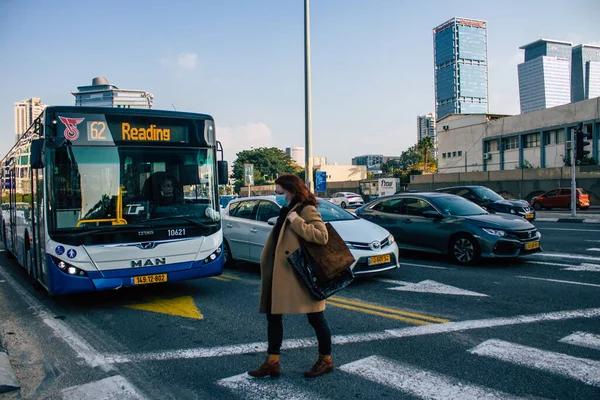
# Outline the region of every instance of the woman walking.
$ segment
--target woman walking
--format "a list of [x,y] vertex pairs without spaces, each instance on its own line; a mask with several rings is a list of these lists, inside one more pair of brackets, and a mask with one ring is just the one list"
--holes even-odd
[[316,377],[332,371],[333,365],[331,354],[331,334],[324,315],[325,301],[316,300],[298,277],[286,258],[300,247],[299,237],[309,242],[325,245],[328,240],[327,229],[316,207],[317,203],[315,196],[310,192],[302,180],[294,175],[286,174],[278,177],[276,181],[276,201],[282,207],[278,220],[267,240],[261,255],[261,291],[259,313],[266,313],[268,328],[267,334],[268,342],[267,358],[257,370],[249,371],[248,374],[254,377],[278,377],[280,373],[280,351],[283,339],[283,327],[282,318],[283,314],[306,314],[309,322],[315,331],[318,342],[319,357],[317,361],[310,370],[304,373],[304,377]]

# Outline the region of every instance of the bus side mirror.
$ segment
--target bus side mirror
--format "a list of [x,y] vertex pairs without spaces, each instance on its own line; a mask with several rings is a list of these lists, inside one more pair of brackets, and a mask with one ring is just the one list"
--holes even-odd
[[45,139],[35,139],[31,141],[30,156],[30,163],[32,169],[41,169],[45,167],[44,161],[45,151]]
[[227,185],[229,181],[228,172],[228,165],[227,161],[217,161],[218,183],[220,185]]

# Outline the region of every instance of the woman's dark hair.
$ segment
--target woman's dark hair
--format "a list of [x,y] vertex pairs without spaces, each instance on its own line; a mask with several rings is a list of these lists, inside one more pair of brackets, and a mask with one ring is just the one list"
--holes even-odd
[[278,177],[274,182],[279,185],[283,188],[291,193],[292,197],[291,204],[298,203],[306,205],[310,205],[317,206],[317,200],[315,196],[310,192],[305,184],[298,176],[291,174],[283,174]]

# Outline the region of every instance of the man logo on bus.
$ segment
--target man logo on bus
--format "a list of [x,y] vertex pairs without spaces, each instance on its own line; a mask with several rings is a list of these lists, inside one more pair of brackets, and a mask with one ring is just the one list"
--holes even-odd
[[77,125],[81,123],[86,118],[71,118],[63,117],[59,116],[59,118],[65,126],[64,134],[65,138],[71,141],[76,140],[79,136],[79,131]]

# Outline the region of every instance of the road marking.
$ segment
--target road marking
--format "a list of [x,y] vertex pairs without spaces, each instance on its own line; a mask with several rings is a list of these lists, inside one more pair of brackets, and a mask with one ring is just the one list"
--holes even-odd
[[528,256],[541,257],[550,257],[557,258],[574,259],[585,260],[596,261],[600,261],[600,257],[588,256],[574,254],[552,253],[535,253]]
[[423,265],[421,264],[409,263],[400,261],[400,265],[402,266],[405,265],[418,267],[436,269],[454,269],[452,268],[437,266]]
[[403,286],[388,288],[388,290],[404,291],[424,293],[429,293],[449,295],[456,295],[473,296],[488,297],[488,295],[462,289],[448,285],[443,284],[432,280],[426,280],[418,283],[410,283]]
[[600,242],[600,240],[594,240],[586,239],[583,241],[590,242]]
[[148,303],[129,305],[125,305],[125,307],[146,311],[183,317],[186,318],[202,320],[203,317],[191,296],[184,296],[177,298],[170,299],[154,298]]
[[600,350],[600,335],[584,332],[579,331],[574,333],[559,340],[559,342],[567,343],[579,346],[593,349]]
[[546,265],[558,266],[562,266],[569,267],[574,265],[572,264],[554,263],[550,262],[536,261],[527,261],[527,263],[537,264]]
[[[332,336],[332,343],[338,345],[370,342],[405,337],[412,337],[489,328],[522,324],[528,324],[549,321],[558,321],[583,318],[595,318],[600,317],[600,307],[587,309],[508,317],[474,320],[417,326],[377,332]],[[124,363],[163,360],[182,359],[208,358],[265,352],[267,348],[267,342],[256,342],[245,344],[237,344],[208,348],[198,348],[146,353],[124,354],[107,354],[103,357],[110,363]],[[284,340],[282,349],[297,349],[317,346],[314,338],[308,339],[296,339]]]
[[240,280],[243,279],[239,277],[231,274],[221,274],[221,278],[222,277],[229,279],[236,280]]
[[83,399],[92,400],[117,399],[140,400],[144,398],[126,379],[119,375],[82,385],[71,387],[61,390],[63,400],[78,400]]
[[578,285],[596,287],[600,287],[600,285],[588,283],[571,281],[561,280],[552,279],[546,278],[531,277],[525,276],[518,276],[518,278],[547,281],[549,282],[564,283]]
[[[433,317],[427,315],[405,311],[387,307],[367,303],[334,296],[328,299],[326,303],[342,308],[356,309],[362,312],[370,313],[371,310],[382,311],[383,313],[374,314],[391,318],[398,315],[412,317],[432,322],[443,323],[450,322],[450,320],[441,318]],[[414,323],[415,320],[411,318],[409,322]],[[421,324],[423,324],[423,321],[415,321]],[[357,307],[350,308],[348,306],[355,306]]]
[[476,399],[482,398],[505,399],[516,399],[520,398],[495,390],[472,384],[434,372],[412,366],[408,364],[397,362],[378,356],[371,356],[366,358],[340,366],[339,369],[378,384],[402,391],[416,397],[426,399],[454,399],[458,400],[467,398]]
[[600,250],[600,248],[589,248],[585,250],[588,251],[594,251],[599,252]]
[[572,265],[567,268],[563,268],[562,270],[577,271],[585,271],[600,272],[600,265],[596,264],[583,263],[579,265]]
[[224,278],[223,278],[219,276],[214,276],[209,278],[212,279],[226,282],[230,282],[232,280]]
[[250,377],[247,373],[242,374],[219,380],[217,384],[230,390],[239,396],[245,399],[255,399],[259,400],[278,399],[304,400],[321,399],[325,399],[319,396],[314,392],[310,392],[278,379],[271,379],[267,378],[263,379]]
[[554,228],[538,227],[538,230],[549,230],[568,231],[588,232],[600,232],[600,230],[590,229],[582,229],[562,228]]
[[469,351],[471,353],[512,363],[534,369],[548,372],[566,377],[572,378],[593,386],[600,386],[600,361],[591,360],[525,346],[495,339],[491,339],[484,342]]
[[413,283],[411,282],[409,282],[397,280],[388,279],[378,278],[380,279],[375,279],[376,281],[384,283],[388,283],[396,285],[409,285]]

